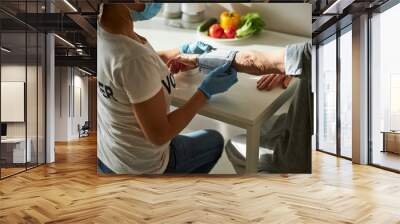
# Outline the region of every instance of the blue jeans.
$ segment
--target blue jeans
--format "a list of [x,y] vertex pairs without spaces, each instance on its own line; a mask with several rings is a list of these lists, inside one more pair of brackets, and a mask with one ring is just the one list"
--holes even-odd
[[[221,134],[214,130],[207,130],[201,130],[177,136],[171,140],[169,162],[165,171],[166,174],[209,173],[221,156],[222,154],[224,144],[224,140]],[[97,164],[98,172],[106,174],[116,174],[98,159]]]
[[221,156],[224,144],[224,140],[221,134],[214,130],[201,130],[177,136],[170,142],[170,156],[168,165],[165,173],[170,174],[205,173],[209,173]]
[[98,158],[97,161],[97,170],[98,174],[116,174],[110,169]]

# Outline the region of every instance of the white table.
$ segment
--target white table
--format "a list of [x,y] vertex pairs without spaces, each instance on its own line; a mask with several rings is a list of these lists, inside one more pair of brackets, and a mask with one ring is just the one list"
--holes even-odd
[[13,146],[12,150],[13,152],[12,157],[13,155],[12,162],[13,163],[20,163],[31,162],[31,150],[32,142],[30,138],[27,138],[26,142],[27,142],[26,152],[25,149],[25,138],[4,138],[6,139],[1,139],[1,143],[3,146],[1,147],[9,146]]
[[[287,91],[277,88],[268,92],[256,90],[256,83],[258,77],[246,74],[239,73],[238,76],[239,81],[228,92],[214,96],[201,110],[199,114],[236,126],[243,128],[247,130],[246,151],[246,170],[249,174],[257,172],[257,167],[259,147],[260,130],[262,122],[273,114],[290,96],[290,91],[293,91],[293,81]],[[165,26],[162,19],[158,18],[152,20],[136,23],[135,28],[138,33],[146,37],[156,50],[164,50],[178,47],[181,43],[193,41],[199,38],[194,30],[187,30],[169,27]],[[281,49],[288,44],[309,41],[311,39],[270,31],[264,31],[258,36],[249,38],[240,43],[237,43],[233,46],[229,46],[218,43],[209,43],[218,48],[243,50],[248,49],[265,51]],[[174,93],[172,104],[178,107],[186,103],[196,90],[202,79],[200,74],[187,75],[183,74],[177,74],[175,78],[176,79],[177,87]],[[201,39],[207,43],[210,40]]]

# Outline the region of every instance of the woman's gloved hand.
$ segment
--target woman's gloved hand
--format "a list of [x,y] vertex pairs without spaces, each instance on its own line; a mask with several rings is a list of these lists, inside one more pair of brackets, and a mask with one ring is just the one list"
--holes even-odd
[[207,74],[198,89],[204,93],[208,99],[210,99],[212,95],[224,92],[226,91],[238,81],[237,77],[237,73],[235,69],[230,67],[230,63],[226,63],[216,68]]
[[212,47],[212,46],[200,41],[194,41],[196,42],[186,43],[181,45],[179,49],[181,54],[201,54],[209,52],[216,48]]

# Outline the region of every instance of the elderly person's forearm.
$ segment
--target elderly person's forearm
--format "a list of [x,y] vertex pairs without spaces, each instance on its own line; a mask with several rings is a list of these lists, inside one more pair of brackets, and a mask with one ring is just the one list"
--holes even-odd
[[172,60],[170,60],[167,64],[171,71],[171,72],[176,73],[180,71],[185,71],[199,67],[204,71],[212,70],[217,65],[228,62],[239,72],[241,72],[255,75],[272,74],[285,74],[285,49],[275,51],[270,51],[264,52],[247,50],[238,52],[229,50],[218,50],[205,54],[200,55],[192,54],[193,55],[185,54],[181,54],[177,56]]
[[241,72],[255,75],[272,74],[284,74],[285,72],[284,59],[285,55],[285,51],[283,48],[282,50],[274,51],[263,52],[259,51],[242,51],[237,53],[233,62],[232,65],[237,71]]

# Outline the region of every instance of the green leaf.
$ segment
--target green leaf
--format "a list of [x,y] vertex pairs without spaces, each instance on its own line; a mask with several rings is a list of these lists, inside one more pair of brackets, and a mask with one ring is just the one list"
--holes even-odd
[[258,13],[247,13],[247,14],[241,17],[241,26],[236,32],[237,37],[239,38],[257,33],[261,31],[264,28],[265,24],[264,22]]

